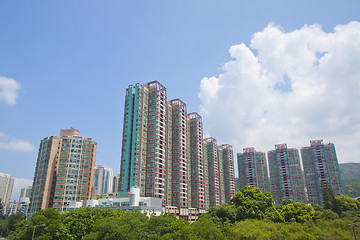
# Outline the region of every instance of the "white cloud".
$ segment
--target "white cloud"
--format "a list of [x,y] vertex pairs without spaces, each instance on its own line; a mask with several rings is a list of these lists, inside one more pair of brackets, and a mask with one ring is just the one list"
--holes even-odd
[[9,78],[0,76],[0,101],[3,101],[10,105],[15,105],[18,94],[18,90],[19,90],[21,85],[16,80]]
[[32,185],[33,180],[31,179],[19,178],[15,178],[13,189],[11,200],[12,202],[13,200],[17,201],[19,200],[20,192],[22,188],[25,188]]
[[273,149],[275,144],[282,143],[287,143],[289,147],[299,147],[309,145],[309,141],[315,139],[322,139],[326,142],[331,141],[336,145],[339,162],[360,161],[360,94],[360,22],[351,22],[345,25],[337,25],[332,33],[327,33],[322,30],[320,25],[306,25],[300,29],[285,33],[278,25],[270,24],[261,31],[254,34],[249,48],[244,44],[231,46],[229,53],[233,59],[224,64],[223,73],[216,77],[204,78],[201,82],[199,96],[201,103],[200,107],[206,131],[222,143],[232,144],[237,152],[241,152],[242,148],[254,146],[259,151],[267,151]]
[[6,150],[23,151],[28,152],[35,151],[36,149],[30,142],[20,139],[11,138],[9,139],[4,133],[0,132],[0,138],[5,138],[6,136],[6,139],[2,139],[0,142],[0,150]]

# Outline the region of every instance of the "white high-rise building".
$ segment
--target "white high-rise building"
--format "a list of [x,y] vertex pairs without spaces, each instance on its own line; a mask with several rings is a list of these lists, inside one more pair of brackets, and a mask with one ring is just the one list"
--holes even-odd
[[104,168],[104,167],[100,165],[96,165],[95,168],[94,181],[95,193],[98,194],[107,193],[111,193],[113,192],[114,180],[114,174],[112,169],[110,168]]
[[9,174],[4,173],[0,173],[0,198],[2,205],[3,203],[4,208],[7,206],[10,201],[11,196],[13,188],[14,181],[15,179]]
[[113,192],[114,178],[114,174],[112,169],[110,168],[105,168],[105,172],[104,187],[104,193],[111,193]]

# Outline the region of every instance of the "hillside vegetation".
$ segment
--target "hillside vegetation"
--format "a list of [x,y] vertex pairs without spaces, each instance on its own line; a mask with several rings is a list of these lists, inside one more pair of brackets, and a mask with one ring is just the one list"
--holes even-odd
[[360,179],[360,163],[341,163],[343,164],[339,164],[340,171],[343,182],[345,180]]
[[359,197],[360,197],[360,163],[342,163],[344,164],[339,164],[342,180],[344,188],[344,194],[354,198]]

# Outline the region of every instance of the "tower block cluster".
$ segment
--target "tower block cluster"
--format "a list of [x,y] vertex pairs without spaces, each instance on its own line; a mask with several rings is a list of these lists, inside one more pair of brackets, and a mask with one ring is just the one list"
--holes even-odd
[[266,160],[266,154],[263,152],[258,152],[253,148],[244,148],[244,152],[237,154],[239,176],[240,180],[240,189],[246,185],[256,187],[265,192],[271,192],[275,203],[280,203],[286,199],[291,199],[297,202],[307,203],[308,202],[322,205],[324,203],[323,192],[326,188],[334,193],[335,197],[344,194],[335,147],[333,143],[324,144],[322,140],[312,140],[309,146],[301,148],[301,157],[303,168],[303,172],[301,166],[299,150],[295,148],[288,148],[286,144],[279,144],[275,145],[275,150],[271,150],[267,152],[270,177],[268,175]]
[[202,117],[197,113],[188,113],[186,104],[180,99],[175,99],[168,101],[166,88],[156,80],[143,85],[139,84],[131,85],[126,89],[122,146],[119,187],[120,195],[129,193],[131,187],[140,187],[140,195],[146,197],[156,197],[161,198],[164,206],[173,206],[181,209],[195,208],[202,212],[208,207],[217,206],[229,200],[235,193],[235,185],[233,161],[233,151],[230,145],[217,146],[214,138],[204,139]]
[[[79,136],[79,129],[62,129],[59,136],[50,136],[41,140],[38,154],[30,199],[29,213],[33,214],[42,209],[53,208],[61,212],[94,204],[90,199],[99,196],[109,198],[117,195],[119,199],[129,197],[132,188],[141,197],[155,198],[162,212],[174,213],[189,220],[205,212],[207,208],[218,206],[230,200],[235,194],[235,181],[233,147],[228,144],[219,144],[215,138],[203,136],[203,123],[201,115],[195,112],[189,112],[186,103],[179,98],[168,100],[166,87],[156,80],[145,84],[130,85],[126,91],[120,166],[120,175],[114,176],[113,170],[95,164],[97,144],[92,138]],[[267,151],[267,161],[265,152],[258,152],[252,147],[243,149],[243,153],[237,153],[240,188],[247,185],[259,188],[264,192],[271,192],[275,203],[280,203],[285,199],[291,199],[298,202],[323,204],[323,190],[331,190],[336,197],[344,193],[334,143],[324,144],[322,140],[312,140],[309,146],[301,148],[301,164],[299,150],[295,148],[288,148],[286,144],[276,144],[274,150]],[[8,183],[9,176],[2,174],[2,185],[8,185],[12,188],[13,180]],[[9,191],[5,189],[1,194],[4,201],[8,201]],[[122,207],[126,207],[128,203],[124,200]]]

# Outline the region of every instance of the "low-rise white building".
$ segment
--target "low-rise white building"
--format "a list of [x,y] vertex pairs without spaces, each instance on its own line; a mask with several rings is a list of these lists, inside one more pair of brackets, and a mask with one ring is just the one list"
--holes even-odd
[[124,196],[117,198],[101,199],[93,200],[89,200],[85,203],[87,207],[104,207],[116,209],[120,208],[125,211],[128,210],[138,210],[143,213],[145,213],[149,216],[154,215],[158,216],[162,214],[162,201],[160,198],[148,197],[140,197],[140,189],[132,187],[128,196]]

